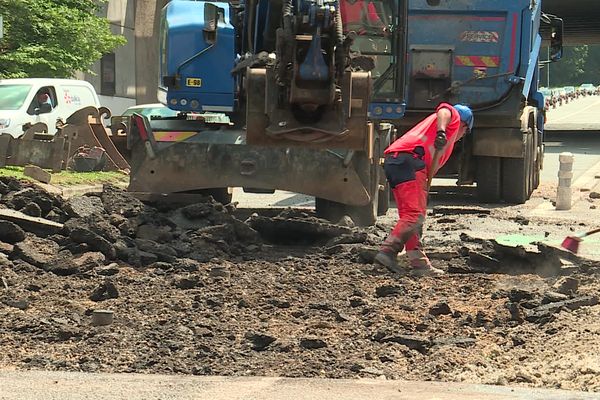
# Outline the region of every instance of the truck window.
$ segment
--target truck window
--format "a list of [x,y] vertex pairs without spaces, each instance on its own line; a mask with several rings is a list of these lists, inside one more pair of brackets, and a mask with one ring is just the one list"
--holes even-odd
[[362,70],[369,70],[374,80],[374,97],[385,97],[383,93],[395,93],[397,73],[395,65],[397,61],[393,50],[394,34],[397,28],[397,19],[393,17],[398,14],[395,1],[389,0],[341,0],[340,7],[344,34],[348,35],[351,31],[355,33],[355,38],[351,48],[351,57],[356,58],[356,63]]
[[96,106],[96,101],[93,92],[89,88],[85,86],[67,85],[62,85],[62,100],[66,105],[71,106],[79,107],[92,106]]
[[57,104],[56,97],[56,92],[53,86],[47,86],[39,89],[36,93],[33,99],[28,108],[27,113],[31,115],[43,114],[51,112],[55,108]]
[[31,85],[0,85],[0,110],[17,110],[21,108],[25,101],[31,89]]

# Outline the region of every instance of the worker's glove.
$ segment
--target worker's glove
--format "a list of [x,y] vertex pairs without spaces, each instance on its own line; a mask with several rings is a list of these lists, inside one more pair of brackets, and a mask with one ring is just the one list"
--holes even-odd
[[439,131],[438,131],[434,142],[434,146],[436,150],[441,150],[445,147],[447,143],[447,139],[445,131],[441,130]]

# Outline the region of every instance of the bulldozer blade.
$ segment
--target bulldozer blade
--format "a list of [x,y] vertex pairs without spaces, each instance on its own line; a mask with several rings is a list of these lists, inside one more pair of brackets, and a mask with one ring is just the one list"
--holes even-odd
[[71,143],[71,152],[75,151],[80,147],[85,145],[102,147],[106,152],[107,162],[105,170],[129,170],[130,167],[128,162],[118,150],[110,138],[106,129],[102,123],[100,116],[106,114],[110,115],[110,111],[102,107],[100,111],[94,107],[87,107],[77,111],[67,119],[67,125],[73,125],[77,127],[75,133],[70,137]]

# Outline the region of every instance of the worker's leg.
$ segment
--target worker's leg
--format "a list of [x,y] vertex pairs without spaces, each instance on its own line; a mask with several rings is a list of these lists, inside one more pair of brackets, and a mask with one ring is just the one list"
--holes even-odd
[[414,268],[417,267],[430,267],[431,265],[430,261],[427,256],[423,250],[420,236],[420,233],[416,233],[407,241],[405,246],[407,255],[409,259],[410,266]]
[[[422,248],[421,235],[422,237],[422,223],[416,232],[406,241],[405,246],[410,265],[413,269],[413,273],[420,275],[439,275],[443,274],[443,271],[432,266],[430,261]],[[420,170],[422,171],[417,171],[415,181],[421,190],[415,194],[418,194],[418,204],[417,208],[420,210],[422,219],[423,222],[426,214],[427,195],[428,197],[427,186],[427,170]]]
[[418,196],[415,196],[415,191],[419,189],[415,178],[416,174],[415,168],[419,168],[421,164],[415,163],[414,155],[407,153],[401,153],[394,157],[390,156],[386,157],[384,168],[389,183],[396,201],[399,216],[399,220],[391,233],[381,246],[379,253],[375,256],[375,261],[385,266],[393,272],[399,272],[400,270],[396,261],[397,254],[403,249],[405,243],[419,228],[422,223],[423,218],[418,208],[419,204]]

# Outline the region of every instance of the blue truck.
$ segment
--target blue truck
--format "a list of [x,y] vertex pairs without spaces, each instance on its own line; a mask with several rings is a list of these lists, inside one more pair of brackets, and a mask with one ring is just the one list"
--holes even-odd
[[407,108],[405,117],[397,122],[399,136],[417,121],[434,110],[440,101],[468,104],[474,111],[475,123],[472,135],[462,141],[450,160],[440,172],[442,176],[457,177],[459,186],[476,182],[478,198],[484,202],[524,203],[539,184],[539,174],[543,164],[544,96],[539,92],[540,52],[543,42],[550,47],[550,61],[561,59],[563,24],[560,18],[542,13],[542,2],[529,0],[497,1],[478,0],[460,1],[436,0],[409,0],[407,63]]
[[173,0],[161,12],[158,101],[181,113],[176,117],[148,119],[135,113],[128,124],[128,147],[131,152],[131,169],[129,190],[142,199],[165,198],[166,194],[183,198],[186,194],[207,193],[225,203],[231,200],[229,187],[241,187],[250,192],[262,192],[280,189],[315,196],[317,215],[333,220],[348,214],[357,224],[370,225],[388,208],[389,194],[381,166],[382,152],[395,134],[395,124],[404,114],[404,91],[407,0],[247,0],[230,2]]
[[161,12],[158,100],[180,114],[176,117],[148,119],[135,113],[127,124],[127,139],[131,157],[130,191],[143,199],[208,193],[225,204],[231,200],[230,187],[241,187],[250,192],[285,190],[315,196],[316,214],[334,221],[346,214],[362,225],[373,224],[388,209],[389,192],[381,166],[383,149],[395,138],[400,136],[443,101],[469,104],[476,114],[474,131],[457,149],[441,173],[457,177],[459,184],[476,184],[481,201],[524,202],[538,184],[543,157],[543,97],[538,89],[542,23],[548,26],[552,61],[560,58],[562,49],[562,20],[542,13],[540,1],[516,0],[510,2],[429,0],[250,0],[227,2],[172,0]]

